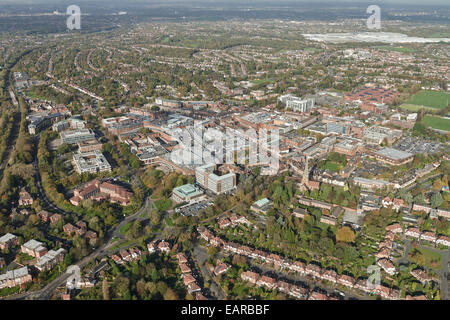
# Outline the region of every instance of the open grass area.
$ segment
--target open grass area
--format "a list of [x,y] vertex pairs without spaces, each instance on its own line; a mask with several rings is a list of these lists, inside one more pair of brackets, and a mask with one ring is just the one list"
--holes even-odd
[[131,228],[132,222],[129,222],[127,223],[119,229],[119,233],[122,235],[123,235]]
[[[429,249],[423,248],[411,248],[410,253],[412,253],[417,252],[421,254],[417,255],[415,255],[416,258],[410,259],[414,262],[420,265],[422,265],[428,268],[439,270],[442,268],[442,255],[436,252]],[[419,258],[423,256],[423,259]]]
[[436,91],[422,90],[411,97],[406,103],[406,104],[410,105],[414,105],[433,108],[438,109],[442,109],[448,106],[450,102],[450,94],[444,92]]
[[436,129],[450,132],[450,119],[447,119],[435,116],[428,116],[428,115],[423,117],[422,122],[426,125],[432,128]]
[[338,163],[331,161],[325,161],[324,163],[320,164],[320,168],[324,170],[329,170],[334,172],[338,172],[341,170],[342,166]]
[[450,38],[450,32],[436,32],[438,33],[434,33],[429,36],[432,38]]
[[128,246],[129,246],[135,242],[137,241],[135,240],[130,240],[126,241],[122,241],[118,243],[112,247],[111,248],[110,250],[114,251],[115,250],[127,247]]
[[169,199],[159,199],[154,202],[155,205],[158,210],[158,211],[163,212],[169,209],[172,205],[172,201]]
[[418,105],[410,104],[405,103],[405,104],[400,105],[400,108],[404,110],[413,112],[417,112],[421,109],[430,110],[428,111],[436,112],[440,110],[435,108],[423,106]]
[[416,49],[404,47],[400,47],[382,46],[377,46],[376,49],[388,51],[392,51],[404,53],[413,53],[417,51]]

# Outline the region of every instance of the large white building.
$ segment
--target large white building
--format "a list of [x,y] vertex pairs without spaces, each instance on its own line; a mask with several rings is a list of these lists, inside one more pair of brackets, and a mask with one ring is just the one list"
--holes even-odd
[[111,166],[105,157],[100,150],[95,150],[91,152],[80,153],[82,152],[74,153],[73,158],[75,165],[76,171],[81,174],[85,172],[94,173],[105,171],[111,171]]
[[231,172],[223,175],[219,175],[215,173],[216,164],[207,164],[196,168],[196,181],[203,187],[217,194],[223,193],[232,190],[236,185],[236,174]]
[[303,99],[289,94],[287,95],[283,95],[278,98],[278,102],[279,100],[287,109],[291,109],[296,112],[305,112],[309,110],[314,108],[315,104],[315,100],[313,99]]

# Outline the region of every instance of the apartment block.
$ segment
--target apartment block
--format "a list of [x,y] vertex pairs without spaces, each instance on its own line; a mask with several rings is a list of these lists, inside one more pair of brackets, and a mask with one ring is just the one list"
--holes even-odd
[[212,164],[208,164],[196,168],[196,181],[203,187],[211,191],[216,194],[224,193],[233,189],[236,185],[236,174],[232,173],[232,172],[222,175],[216,170],[216,165]]

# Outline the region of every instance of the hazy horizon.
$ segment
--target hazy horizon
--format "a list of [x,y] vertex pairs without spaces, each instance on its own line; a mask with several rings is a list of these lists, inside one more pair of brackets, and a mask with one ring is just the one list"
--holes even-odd
[[230,0],[226,1],[222,0],[170,0],[160,1],[162,0],[130,0],[125,3],[120,0],[0,0],[0,4],[17,5],[29,5],[72,3],[70,4],[82,3],[97,4],[106,3],[120,3],[126,6],[126,4],[136,4],[140,3],[145,4],[181,4],[185,5],[194,4],[205,4],[214,5],[214,3],[220,5],[224,3],[230,4],[235,3],[241,5],[249,5],[264,4],[274,6],[281,4],[295,4],[306,3],[327,4],[325,3],[343,5],[347,4],[352,5],[369,5],[373,4],[378,5],[395,5],[422,6],[426,7],[434,5],[445,6],[450,6],[450,2],[447,0],[430,0],[425,3],[421,0],[384,0],[372,1],[350,0],[322,0],[318,1],[306,0],[289,0],[275,1],[277,2],[266,0]]

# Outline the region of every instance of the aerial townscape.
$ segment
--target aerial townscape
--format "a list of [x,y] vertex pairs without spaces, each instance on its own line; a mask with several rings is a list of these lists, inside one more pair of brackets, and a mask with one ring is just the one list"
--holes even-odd
[[209,1],[116,1],[78,1],[80,27],[69,28],[68,1],[45,0],[33,1],[0,1],[0,230],[0,300],[450,300],[450,4],[392,4],[381,7],[381,28],[370,28],[367,5],[338,1],[304,6],[300,0],[278,5],[260,0],[217,3]]

